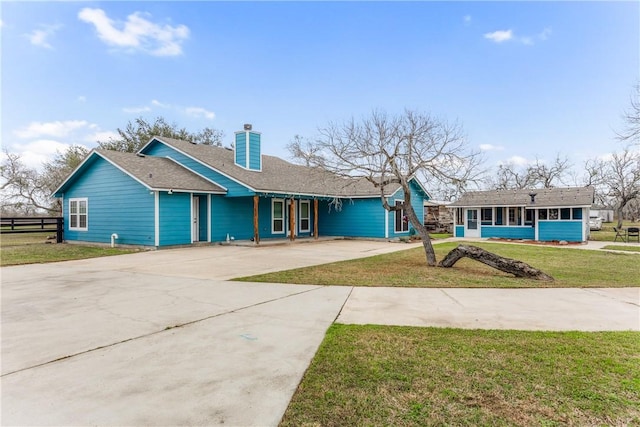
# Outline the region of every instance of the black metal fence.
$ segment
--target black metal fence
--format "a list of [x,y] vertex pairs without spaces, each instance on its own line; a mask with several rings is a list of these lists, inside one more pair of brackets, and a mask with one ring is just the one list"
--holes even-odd
[[40,233],[48,231],[52,231],[56,233],[56,243],[63,243],[63,233],[64,229],[63,217],[2,217],[0,220],[0,234],[27,233]]

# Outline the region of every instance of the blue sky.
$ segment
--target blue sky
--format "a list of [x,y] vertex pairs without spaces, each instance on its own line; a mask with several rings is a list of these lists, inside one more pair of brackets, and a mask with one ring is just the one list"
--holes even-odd
[[326,122],[362,117],[376,108],[399,114],[406,107],[463,123],[470,147],[485,152],[487,167],[506,161],[553,160],[558,153],[568,156],[577,167],[585,159],[621,149],[613,130],[623,127],[621,116],[640,77],[640,2],[187,2],[1,2],[1,94],[2,146],[21,154],[25,162],[34,167],[72,143],[91,148],[138,115],[153,120],[157,115],[194,131],[211,126],[225,131],[227,145],[246,122],[262,133],[263,152],[287,158],[285,146],[297,134],[312,138]]

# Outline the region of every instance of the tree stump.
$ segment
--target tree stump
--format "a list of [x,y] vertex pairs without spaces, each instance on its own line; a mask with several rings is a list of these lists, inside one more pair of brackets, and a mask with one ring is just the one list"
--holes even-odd
[[490,252],[475,246],[467,245],[460,245],[450,251],[439,264],[440,267],[450,268],[461,258],[466,257],[483,263],[501,271],[515,275],[517,277],[545,281],[553,281],[554,278],[539,270],[521,261],[503,257]]

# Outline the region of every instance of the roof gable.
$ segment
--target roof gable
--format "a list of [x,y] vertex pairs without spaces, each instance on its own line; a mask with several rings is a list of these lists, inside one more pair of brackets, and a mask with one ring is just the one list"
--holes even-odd
[[65,180],[54,193],[55,197],[60,195],[99,158],[103,159],[135,180],[150,190],[170,190],[178,192],[199,192],[217,194],[226,194],[226,189],[186,168],[170,159],[157,157],[147,157],[140,155],[109,150],[95,149],[83,161]]

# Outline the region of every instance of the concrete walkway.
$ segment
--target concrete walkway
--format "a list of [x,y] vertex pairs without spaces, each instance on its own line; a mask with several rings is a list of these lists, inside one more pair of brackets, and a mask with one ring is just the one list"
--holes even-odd
[[0,268],[2,279],[2,334],[1,423],[7,425],[276,425],[331,322],[393,324],[487,328],[610,330],[640,330],[640,288],[612,289],[531,289],[517,290],[362,288],[229,282],[229,278],[391,252],[419,246],[377,241],[331,241],[257,248],[216,246],[156,251],[113,257],[39,265]]

